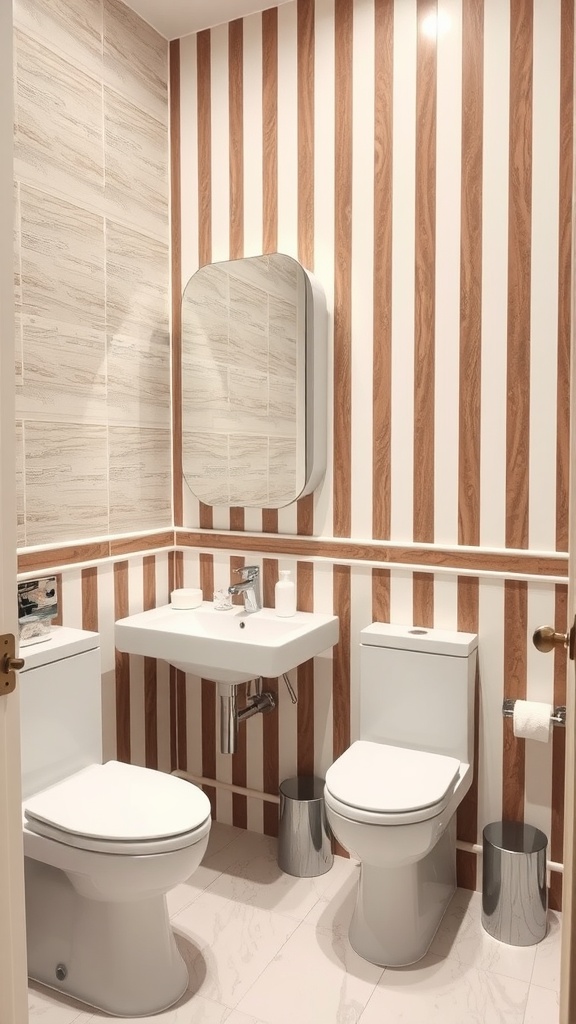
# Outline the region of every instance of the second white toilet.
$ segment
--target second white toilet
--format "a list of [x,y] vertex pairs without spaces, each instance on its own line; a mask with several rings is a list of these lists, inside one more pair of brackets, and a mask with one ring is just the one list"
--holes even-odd
[[25,650],[25,667],[20,674],[22,767],[28,968],[32,978],[112,1014],[125,1017],[149,1015],[172,1005],[188,988],[188,972],[170,929],[165,893],[188,878],[199,865],[207,845],[211,821],[209,800],[199,788],[162,772],[113,761],[102,764],[102,741],[99,634],[56,627],[48,640]]
[[396,966],[412,964],[425,955],[456,886],[456,811],[472,782],[474,689],[476,671],[477,635],[375,623],[361,631],[360,668],[360,736],[326,772],[325,800],[328,822],[340,844],[362,862],[356,906],[349,930],[350,943],[358,954],[377,965]]

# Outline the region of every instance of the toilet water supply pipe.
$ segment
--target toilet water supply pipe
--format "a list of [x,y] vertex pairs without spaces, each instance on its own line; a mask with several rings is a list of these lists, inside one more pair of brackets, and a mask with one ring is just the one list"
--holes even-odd
[[[279,804],[280,800],[279,796],[221,781],[194,775],[176,768],[171,774],[200,786],[207,786],[240,795],[253,799]],[[456,849],[478,855],[483,854],[483,847],[479,844],[457,840]],[[547,860],[547,870],[563,874],[564,868],[563,863]]]

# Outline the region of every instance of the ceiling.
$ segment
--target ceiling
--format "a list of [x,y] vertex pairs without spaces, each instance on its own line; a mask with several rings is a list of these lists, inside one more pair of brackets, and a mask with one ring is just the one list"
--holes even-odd
[[177,38],[260,11],[288,2],[288,0],[123,0],[126,4],[167,39]]

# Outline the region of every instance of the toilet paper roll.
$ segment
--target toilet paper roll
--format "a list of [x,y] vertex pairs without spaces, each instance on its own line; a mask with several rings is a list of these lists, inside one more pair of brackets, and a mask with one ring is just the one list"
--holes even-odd
[[183,588],[172,591],[171,596],[171,606],[176,609],[191,609],[197,607],[202,603],[203,597],[202,589],[197,588]]
[[513,732],[516,737],[545,742],[549,742],[551,731],[551,716],[553,712],[552,705],[542,702],[515,700],[513,712]]

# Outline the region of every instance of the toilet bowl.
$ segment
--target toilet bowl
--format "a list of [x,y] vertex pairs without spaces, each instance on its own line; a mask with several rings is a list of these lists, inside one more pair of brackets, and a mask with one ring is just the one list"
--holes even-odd
[[22,706],[23,834],[25,865],[28,969],[31,978],[117,1016],[141,1016],[158,1012],[176,1002],[188,987],[188,972],[170,929],[165,893],[189,877],[199,865],[207,845],[211,821],[209,800],[199,788],[168,774],[116,761],[89,760],[100,752],[99,677],[98,635],[65,629],[47,642],[52,645],[27,654],[21,681]]
[[324,795],[328,822],[340,844],[359,859],[361,867],[356,904],[349,931],[351,946],[364,958],[381,966],[405,966],[424,957],[455,888],[456,811],[472,781],[472,717],[476,644],[475,635],[374,624],[362,632],[360,694],[361,698],[360,737],[327,770]]

